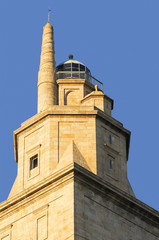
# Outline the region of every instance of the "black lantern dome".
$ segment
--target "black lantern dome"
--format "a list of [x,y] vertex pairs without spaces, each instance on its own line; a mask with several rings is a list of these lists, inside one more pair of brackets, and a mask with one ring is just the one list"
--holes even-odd
[[58,65],[56,68],[57,79],[85,79],[86,81],[90,81],[91,75],[91,73],[89,69],[82,63],[78,61],[73,59],[73,55],[69,55],[69,60],[66,61]]

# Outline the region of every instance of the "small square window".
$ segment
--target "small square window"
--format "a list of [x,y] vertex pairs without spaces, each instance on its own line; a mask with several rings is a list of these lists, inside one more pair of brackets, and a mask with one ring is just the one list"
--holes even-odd
[[30,158],[30,170],[31,170],[37,167],[38,165],[38,154],[34,155],[34,156]]

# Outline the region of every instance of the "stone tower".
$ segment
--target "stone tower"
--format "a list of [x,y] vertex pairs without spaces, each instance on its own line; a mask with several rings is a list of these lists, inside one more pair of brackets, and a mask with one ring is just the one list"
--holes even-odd
[[159,240],[159,216],[158,212],[136,199],[127,177],[127,163],[129,151],[130,132],[118,121],[110,115],[113,108],[113,100],[103,93],[103,84],[92,76],[90,70],[82,63],[73,59],[71,54],[69,59],[56,67],[53,34],[53,28],[49,22],[44,28],[42,45],[41,58],[38,80],[38,113],[24,123],[14,133],[14,139],[15,159],[18,164],[18,174],[9,196],[7,200],[0,204],[0,240],[67,240],[108,240],[143,240]]

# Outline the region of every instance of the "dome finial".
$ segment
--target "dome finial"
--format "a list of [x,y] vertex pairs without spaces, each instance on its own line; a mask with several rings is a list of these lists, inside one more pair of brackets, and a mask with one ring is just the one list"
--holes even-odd
[[51,9],[48,9],[48,23],[50,23],[50,15]]
[[69,59],[73,59],[73,55],[71,53],[69,56]]

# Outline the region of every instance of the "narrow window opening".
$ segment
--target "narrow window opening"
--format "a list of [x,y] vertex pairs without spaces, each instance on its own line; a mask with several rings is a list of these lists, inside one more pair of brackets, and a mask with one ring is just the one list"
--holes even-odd
[[112,137],[113,136],[109,135],[109,143],[112,144]]
[[112,164],[112,160],[109,160],[109,166],[111,170],[113,168]]
[[34,155],[34,156],[30,158],[30,170],[31,170],[37,167],[38,165],[38,154]]

